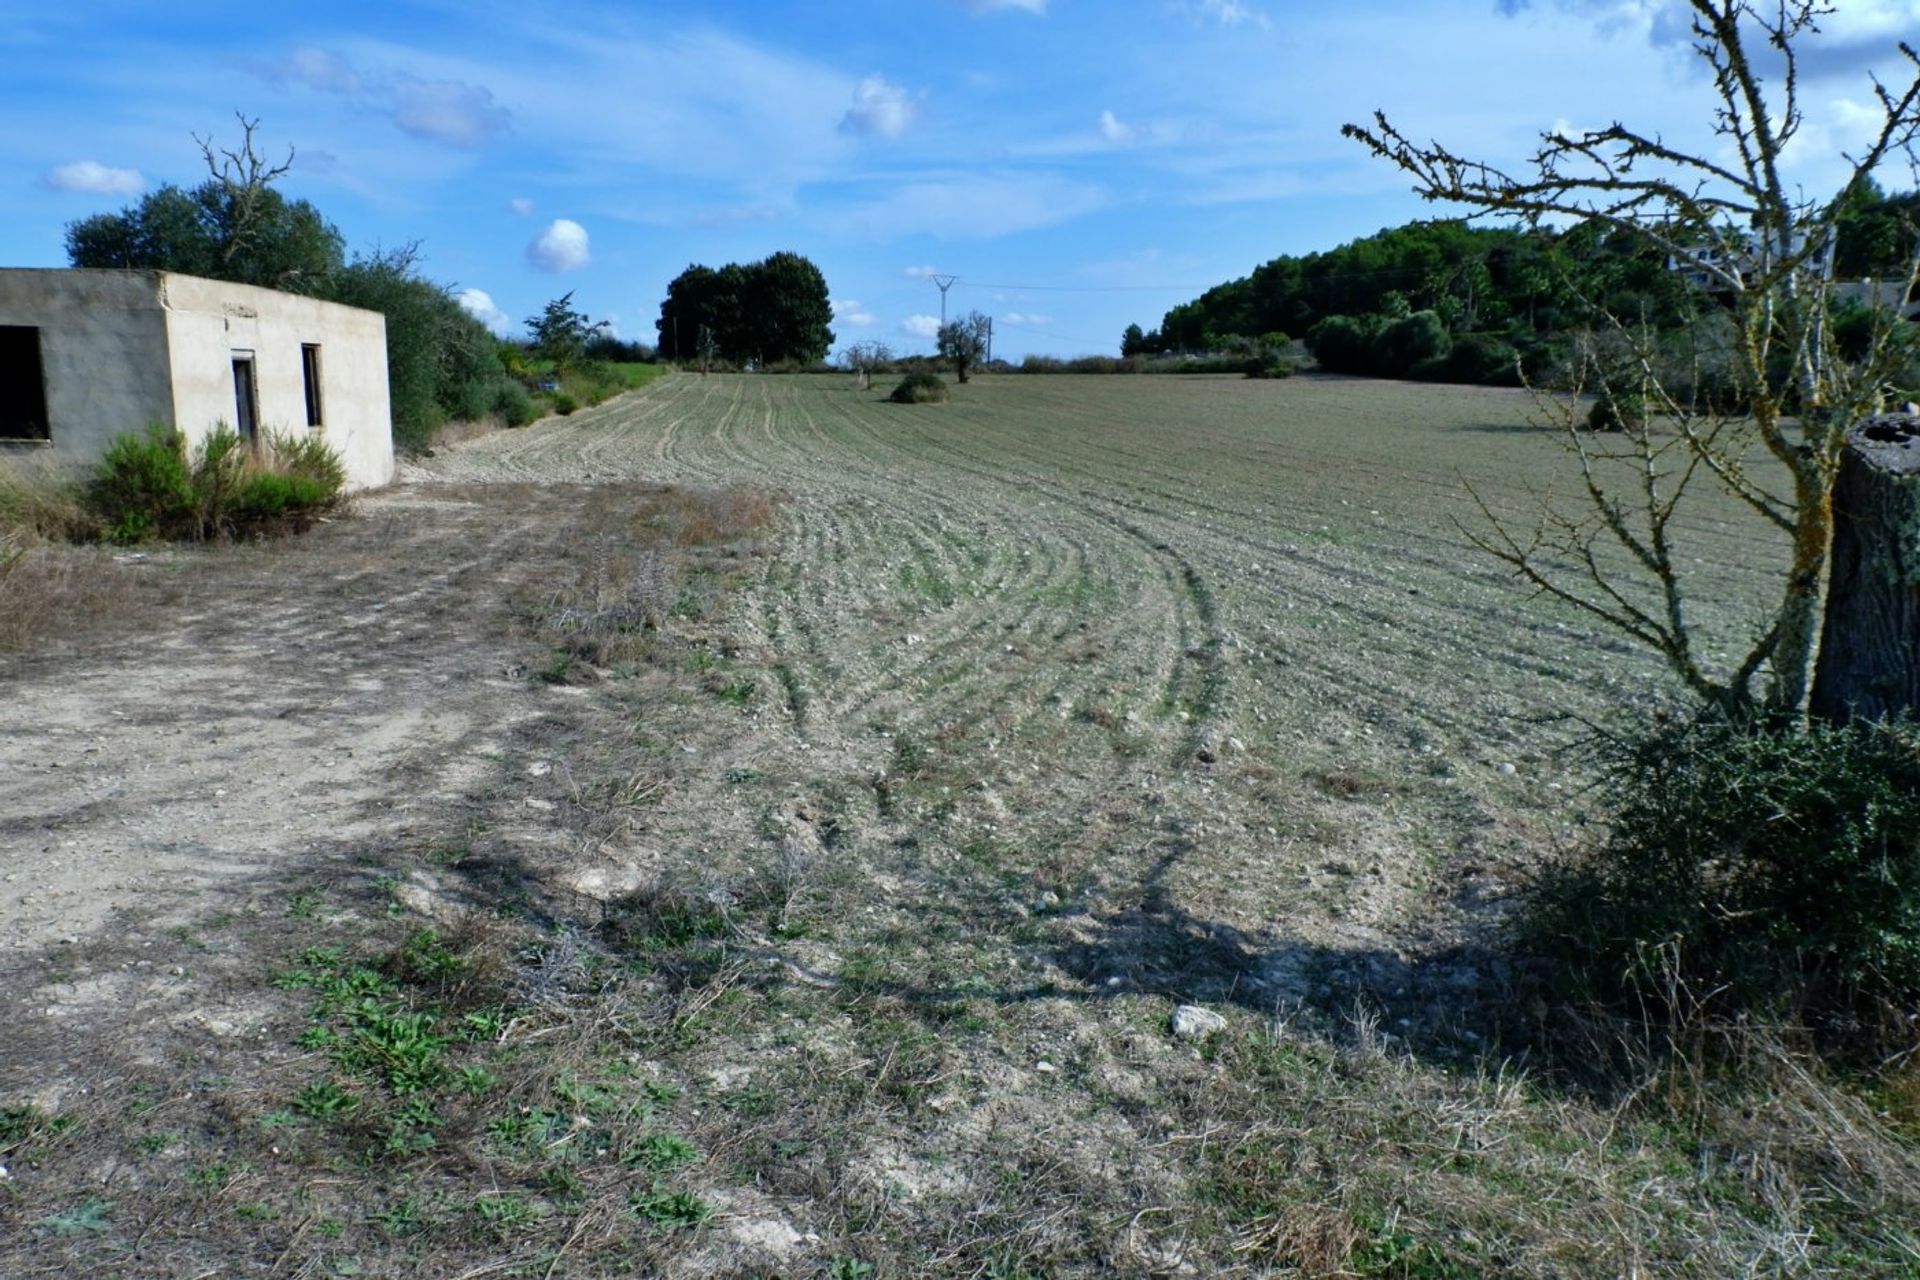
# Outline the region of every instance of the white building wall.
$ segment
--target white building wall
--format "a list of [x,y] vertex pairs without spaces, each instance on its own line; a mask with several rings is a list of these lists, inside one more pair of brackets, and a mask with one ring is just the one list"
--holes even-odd
[[232,361],[239,355],[252,357],[260,428],[264,431],[296,436],[308,433],[302,350],[308,343],[319,347],[322,422],[316,431],[342,459],[352,488],[375,488],[391,482],[394,470],[384,317],[378,313],[255,287],[167,273],[161,277],[160,303],[165,309],[172,383],[172,420],[192,444],[202,439],[220,423],[236,426],[238,413]]

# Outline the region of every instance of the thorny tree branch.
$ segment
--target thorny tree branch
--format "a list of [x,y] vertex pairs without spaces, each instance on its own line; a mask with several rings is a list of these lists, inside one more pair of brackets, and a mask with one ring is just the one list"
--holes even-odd
[[[1698,155],[1617,122],[1596,131],[1545,133],[1523,176],[1413,138],[1376,111],[1371,127],[1347,124],[1342,132],[1411,175],[1421,197],[1541,225],[1575,220],[1656,248],[1704,279],[1730,322],[1732,373],[1745,402],[1739,415],[1692,394],[1684,396],[1657,360],[1656,336],[1599,307],[1600,325],[1628,355],[1611,363],[1587,357],[1562,391],[1557,418],[1578,460],[1589,517],[1580,522],[1548,509],[1532,535],[1522,539],[1474,494],[1493,534],[1469,536],[1542,593],[1588,612],[1660,652],[1691,690],[1733,711],[1759,710],[1749,689],[1764,667],[1770,673],[1763,711],[1777,718],[1799,715],[1810,677],[1832,521],[1831,493],[1849,423],[1877,408],[1884,384],[1901,357],[1890,320],[1875,324],[1866,359],[1842,360],[1829,325],[1835,223],[1850,190],[1897,156],[1913,165],[1920,132],[1920,53],[1900,43],[1904,85],[1872,84],[1882,120],[1835,193],[1825,201],[1805,201],[1781,177],[1782,153],[1803,127],[1797,47],[1834,9],[1816,0],[1691,0],[1693,50],[1710,69],[1716,99],[1710,123],[1735,160]],[[1702,474],[1791,539],[1792,552],[1780,598],[1733,670],[1718,678],[1700,662],[1673,548],[1675,513]],[[1583,435],[1577,407],[1588,390],[1646,407],[1623,453],[1603,448]],[[1755,441],[1783,474],[1784,490],[1756,477],[1748,462]],[[1920,283],[1920,250],[1905,285]],[[1707,319],[1698,313],[1689,328],[1697,340]],[[1635,604],[1650,589],[1659,606]],[[1602,544],[1624,554],[1603,561]]]

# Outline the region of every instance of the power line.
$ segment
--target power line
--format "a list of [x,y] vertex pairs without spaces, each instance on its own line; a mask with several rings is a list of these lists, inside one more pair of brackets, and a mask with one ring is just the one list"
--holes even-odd
[[959,283],[975,288],[992,289],[1003,289],[1028,292],[1140,293],[1157,292],[1182,292],[1215,287],[1178,284],[1142,286],[1071,286],[1004,284],[981,282],[959,277]]

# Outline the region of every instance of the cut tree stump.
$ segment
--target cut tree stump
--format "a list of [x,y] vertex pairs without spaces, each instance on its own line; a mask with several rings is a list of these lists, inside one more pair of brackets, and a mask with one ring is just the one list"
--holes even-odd
[[1834,724],[1920,714],[1920,414],[1900,413],[1870,417],[1851,427],[1834,493],[1834,537],[1822,641],[1812,689],[1811,716]]

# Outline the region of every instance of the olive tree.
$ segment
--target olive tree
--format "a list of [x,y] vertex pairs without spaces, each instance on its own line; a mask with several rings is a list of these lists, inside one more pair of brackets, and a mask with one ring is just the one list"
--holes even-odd
[[940,356],[952,362],[958,382],[967,383],[971,369],[983,360],[989,348],[991,333],[991,319],[978,311],[972,311],[966,316],[942,326],[937,334],[937,348]]
[[[1889,378],[1909,356],[1892,315],[1877,316],[1865,343],[1842,355],[1832,326],[1834,227],[1852,189],[1895,161],[1912,166],[1920,115],[1920,57],[1903,42],[1900,82],[1872,81],[1873,130],[1830,197],[1809,198],[1782,173],[1783,154],[1804,127],[1799,51],[1830,9],[1814,0],[1688,0],[1694,51],[1711,74],[1713,146],[1692,151],[1621,123],[1590,131],[1546,132],[1525,168],[1513,173],[1405,133],[1382,114],[1342,131],[1410,175],[1422,197],[1541,225],[1584,223],[1603,235],[1652,246],[1697,283],[1680,347],[1637,317],[1600,310],[1608,358],[1581,358],[1554,404],[1587,499],[1579,510],[1546,509],[1533,529],[1518,528],[1482,504],[1492,530],[1475,539],[1540,592],[1586,611],[1655,649],[1696,695],[1731,714],[1788,721],[1803,715],[1821,637],[1823,588],[1835,531],[1834,487],[1848,448],[1849,428],[1880,408]],[[1690,618],[1674,523],[1692,491],[1716,483],[1780,532],[1789,550],[1781,587],[1730,661],[1714,662]],[[1603,440],[1585,432],[1584,394],[1645,406],[1645,414]],[[1729,387],[1698,375],[1707,355],[1723,361]],[[1723,332],[1715,351],[1687,337]],[[1911,288],[1920,259],[1906,270]]]

